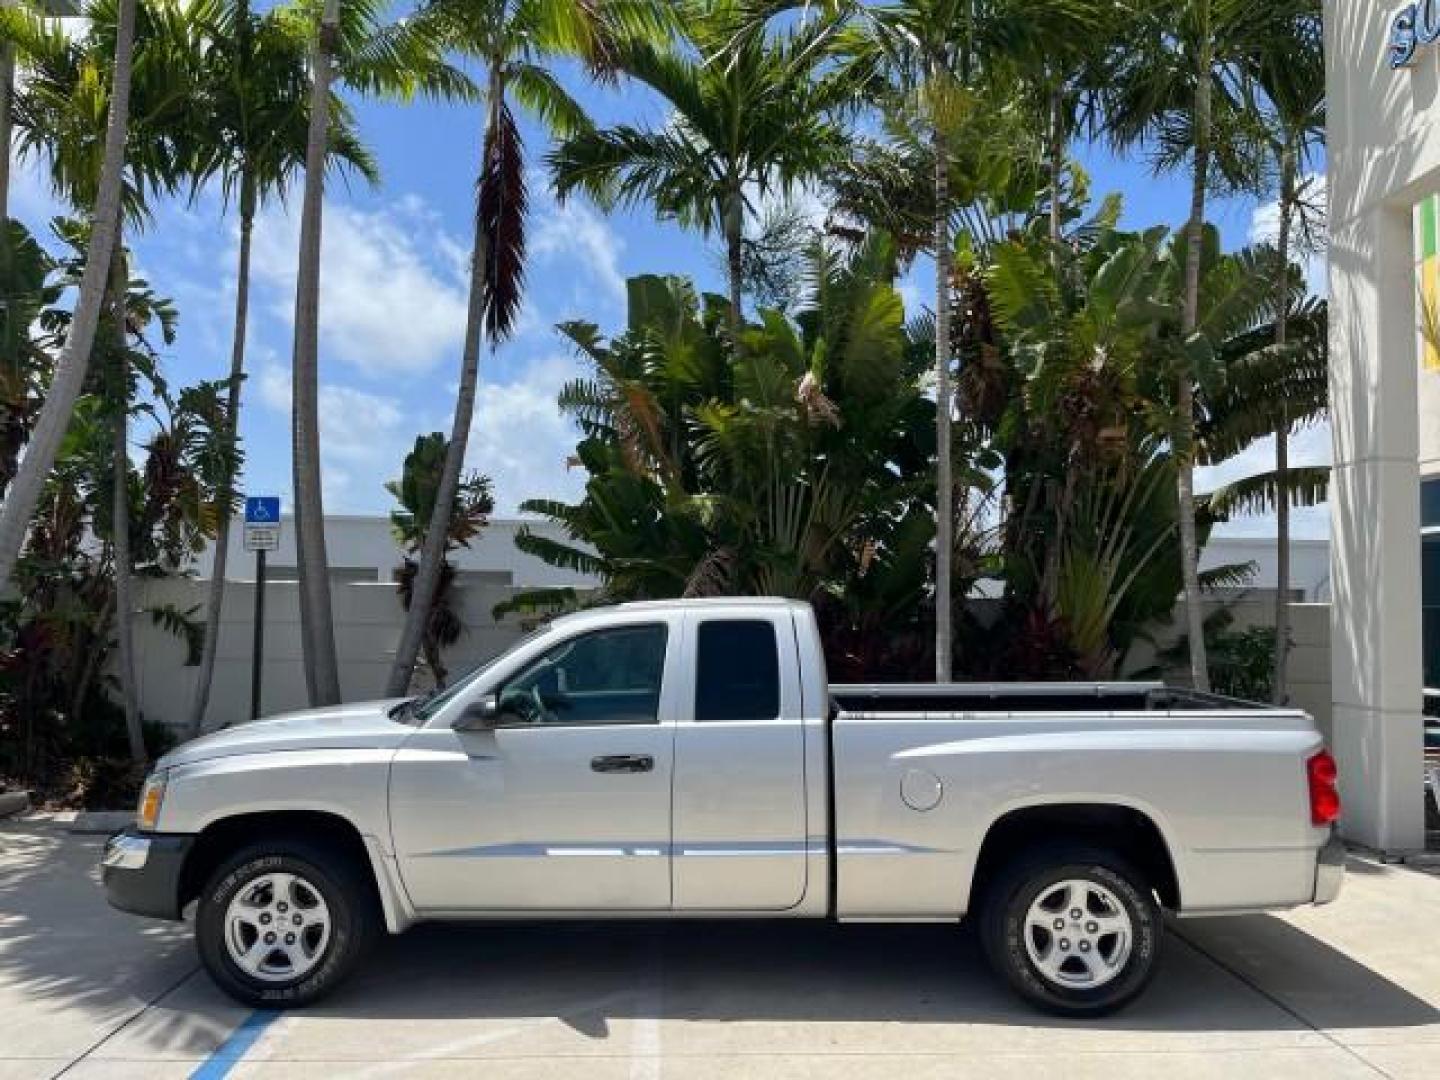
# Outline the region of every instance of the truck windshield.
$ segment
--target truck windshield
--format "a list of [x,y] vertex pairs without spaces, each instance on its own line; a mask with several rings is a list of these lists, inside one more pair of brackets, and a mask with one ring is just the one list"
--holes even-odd
[[448,703],[468,688],[487,671],[514,652],[549,633],[551,629],[551,624],[544,624],[522,638],[509,648],[456,679],[446,687],[438,688],[420,697],[410,699],[398,706],[390,714],[392,719],[419,726],[425,723]]

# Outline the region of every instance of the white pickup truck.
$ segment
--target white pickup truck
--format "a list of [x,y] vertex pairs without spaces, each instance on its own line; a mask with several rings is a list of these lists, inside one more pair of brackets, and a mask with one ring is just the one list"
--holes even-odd
[[110,903],[137,914],[177,920],[193,900],[199,954],[219,985],[245,1003],[295,1006],[315,1000],[345,978],[381,926],[396,934],[419,920],[763,917],[952,922],[974,915],[987,958],[1012,988],[1039,1006],[1071,1015],[1097,1015],[1134,999],[1156,968],[1164,910],[1191,917],[1324,903],[1336,897],[1344,870],[1334,763],[1308,715],[1143,684],[828,686],[815,618],[808,605],[773,599],[630,603],[560,618],[436,696],[314,709],[239,726],[187,743],[161,759],[143,789],[136,827],[111,839],[101,865]]

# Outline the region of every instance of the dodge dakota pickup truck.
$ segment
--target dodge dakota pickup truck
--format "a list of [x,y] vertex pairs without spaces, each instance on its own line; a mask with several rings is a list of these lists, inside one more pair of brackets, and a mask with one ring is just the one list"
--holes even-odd
[[1166,910],[1184,918],[1330,902],[1343,877],[1335,764],[1307,714],[1142,683],[828,686],[815,615],[804,603],[754,598],[625,604],[561,617],[435,695],[302,711],[233,727],[186,743],[159,760],[142,791],[135,827],[110,839],[101,876],[112,905],[140,915],[179,920],[192,903],[198,952],[216,983],[241,1002],[272,1006],[308,1004],[340,984],[382,929],[396,934],[420,920],[738,918],[953,922],[972,917],[989,964],[1026,1000],[1063,1015],[1098,1015],[1133,1000],[1156,969]]

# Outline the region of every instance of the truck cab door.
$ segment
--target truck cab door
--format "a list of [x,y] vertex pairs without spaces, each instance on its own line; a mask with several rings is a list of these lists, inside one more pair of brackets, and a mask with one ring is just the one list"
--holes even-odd
[[753,614],[694,613],[687,615],[686,638],[694,665],[675,730],[673,893],[676,910],[783,911],[799,905],[807,890],[807,835],[805,741],[798,659],[793,619],[787,609],[760,610]]
[[679,685],[680,619],[650,619],[586,630],[554,643],[481,692],[495,694],[494,728],[459,732],[448,726],[422,729],[397,752],[391,771],[390,803],[393,844],[402,880],[413,903],[422,913],[668,910],[671,903],[669,865],[674,699]]

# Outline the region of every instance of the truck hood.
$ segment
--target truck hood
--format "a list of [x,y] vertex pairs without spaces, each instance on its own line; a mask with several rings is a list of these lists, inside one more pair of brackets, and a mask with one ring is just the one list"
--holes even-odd
[[291,712],[229,727],[185,743],[163,756],[157,763],[156,768],[166,768],[228,756],[284,751],[347,748],[383,749],[397,746],[416,729],[388,719],[388,712],[404,698],[394,698]]

